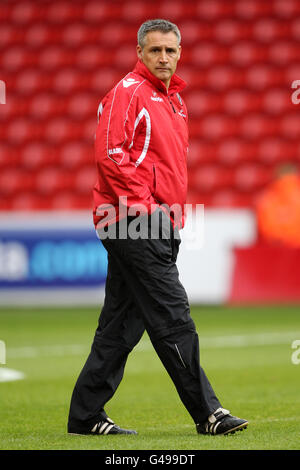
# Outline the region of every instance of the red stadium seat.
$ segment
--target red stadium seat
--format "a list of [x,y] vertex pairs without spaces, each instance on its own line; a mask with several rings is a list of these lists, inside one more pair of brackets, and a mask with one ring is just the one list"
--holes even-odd
[[90,70],[94,70],[103,66],[107,66],[111,60],[111,52],[104,49],[95,44],[90,45],[84,45],[81,49],[76,51],[76,55],[74,59],[74,63],[80,70],[84,70],[86,71]]
[[73,186],[72,177],[73,175],[59,167],[49,167],[51,168],[46,168],[36,173],[35,178],[35,189],[37,193],[47,195],[55,194],[67,190],[71,190]]
[[296,0],[288,0],[282,1],[278,0],[274,2],[274,12],[276,15],[278,17],[286,19],[289,18],[294,18],[298,15],[299,17],[300,10],[300,6],[298,1]]
[[264,18],[266,17],[259,19],[254,23],[252,31],[254,39],[260,42],[268,43],[272,43],[285,37],[287,33],[287,23],[282,23],[275,18]]
[[30,116],[34,118],[43,120],[50,119],[57,114],[57,103],[55,97],[48,93],[43,93],[41,94],[36,94],[31,101],[31,105],[29,111]]
[[133,45],[125,45],[120,47],[119,47],[114,51],[113,60],[113,65],[117,70],[117,68],[126,69],[126,73],[133,68],[137,60],[136,52],[134,47],[131,46]]
[[246,72],[245,81],[245,85],[252,89],[257,90],[264,90],[276,86],[282,82],[282,71],[277,69],[270,65],[265,63],[263,64],[255,64],[249,68]]
[[258,18],[261,16],[266,16],[272,14],[272,2],[266,2],[258,0],[239,0],[238,2],[234,2],[234,12],[237,17],[247,20]]
[[32,2],[26,1],[28,2],[16,2],[12,7],[10,19],[13,23],[20,25],[28,23],[34,18],[34,3]]
[[12,208],[11,203],[11,199],[10,199],[6,197],[1,197],[0,200],[0,211],[4,211],[6,212],[11,211]]
[[100,94],[99,99],[101,99],[124,75],[119,73],[115,70],[110,68],[102,68],[94,71],[91,75],[89,83],[90,90],[95,92]]
[[225,115],[226,114],[215,114],[217,115],[212,114],[207,116],[202,119],[201,126],[201,132],[202,136],[204,136],[209,139],[223,139],[223,138],[236,135],[238,132],[238,124],[235,119]]
[[275,119],[269,118],[265,115],[257,113],[252,113],[254,114],[244,115],[241,119],[239,125],[239,131],[240,135],[244,138],[251,139],[257,139],[262,138],[265,136],[269,136],[276,135],[278,128],[278,123]]
[[289,110],[293,111],[293,105],[291,101],[291,94],[289,89],[270,89],[272,90],[265,92],[262,101],[262,110],[268,113],[276,115],[281,115],[289,111]]
[[213,64],[224,63],[228,62],[228,48],[216,44],[212,42],[204,42],[196,45],[193,49],[191,53],[191,59],[196,66],[207,67]]
[[25,116],[16,119],[16,120],[11,121],[7,124],[6,128],[5,136],[7,141],[14,145],[18,144],[19,145],[29,141],[32,137],[34,131],[34,127],[32,122],[30,122]]
[[57,117],[49,122],[49,123],[45,125],[44,136],[48,142],[57,144],[64,143],[70,140],[73,140],[75,135],[80,136],[81,129],[78,123],[77,124],[69,120],[64,117]]
[[169,18],[170,20],[171,21],[176,22],[182,20],[185,14],[186,5],[180,1],[172,0],[165,0],[164,2],[160,2],[159,9],[159,17],[164,18]]
[[66,67],[59,70],[56,70],[54,75],[53,82],[53,88],[57,94],[72,94],[80,89],[85,88],[86,84],[86,76],[75,69],[70,67]]
[[282,70],[284,70],[284,76],[282,81],[284,81],[284,83],[287,83],[289,87],[290,87],[292,83],[295,79],[295,77],[300,77],[300,63],[292,63]]
[[200,30],[199,25],[197,22],[193,21],[188,21],[186,22],[182,22],[180,28],[181,34],[184,39],[183,38],[184,43],[184,47],[190,46],[195,44],[197,39],[199,38],[199,34]]
[[0,178],[0,193],[2,198],[4,194],[5,195],[15,195],[19,193],[17,192],[24,191],[32,191],[34,187],[33,184],[33,175],[27,172],[22,171],[17,168],[8,168],[5,170],[1,171]]
[[96,101],[94,96],[87,92],[83,93],[83,92],[77,94],[71,98],[68,104],[67,114],[71,119],[78,120],[86,120],[92,115],[95,120],[97,111],[98,104]]
[[235,186],[239,191],[247,192],[251,192],[256,191],[260,189],[271,181],[273,176],[267,168],[257,164],[247,164],[239,167],[235,170],[234,180]]
[[19,160],[20,151],[17,147],[8,145],[3,143],[3,145],[1,142],[0,151],[0,167],[1,171],[5,169],[11,169],[17,166],[18,166]]
[[109,19],[110,15],[110,12],[113,10],[104,2],[100,2],[96,0],[92,0],[90,1],[85,3],[83,7],[83,10],[82,19],[87,22],[101,23],[102,21],[104,22]]
[[258,152],[258,160],[265,164],[274,165],[295,160],[300,154],[300,150],[299,146],[297,147],[293,141],[285,140],[279,137],[272,137],[270,138],[264,139],[259,143],[257,152]]
[[52,209],[57,210],[77,210],[88,209],[92,210],[93,204],[91,193],[84,195],[73,194],[72,192],[61,192],[55,195],[54,195],[49,198],[48,206]]
[[290,139],[294,139],[298,141],[300,133],[300,116],[298,110],[295,110],[295,112],[282,117],[281,119],[280,126],[280,130],[282,133],[283,137]]
[[143,19],[148,16],[149,6],[151,9],[151,5],[152,4],[148,5],[144,2],[137,1],[135,0],[136,1],[131,1],[123,2],[121,15],[123,19],[128,20],[128,19],[134,23],[135,22],[143,22]]
[[3,51],[1,55],[0,62],[1,68],[2,70],[15,71],[24,67],[28,66],[27,59],[29,61],[30,55],[26,53],[23,47],[19,45],[15,45],[15,46]]
[[206,80],[206,85],[209,89],[213,90],[222,91],[229,89],[229,90],[241,86],[245,86],[245,74],[243,70],[239,69],[235,69],[227,64],[213,66],[207,71]]
[[195,168],[199,167],[204,163],[210,163],[216,160],[216,150],[215,146],[213,142],[202,139],[191,139],[189,148],[187,161],[190,168]]
[[295,62],[295,63],[299,62],[300,57],[299,53],[299,49],[297,45],[290,41],[278,41],[274,44],[270,45],[268,57],[268,61],[277,65],[281,66],[285,66],[291,63]]
[[83,193],[87,194],[91,193],[92,190],[96,181],[96,169],[95,165],[92,164],[84,167],[79,170],[78,171],[74,179],[74,189],[79,193]]
[[236,42],[238,40],[244,40],[247,35],[246,25],[240,22],[239,22],[232,18],[228,18],[217,22],[214,26],[214,39],[220,43],[229,44]]
[[247,141],[237,138],[232,138],[221,141],[216,149],[216,153],[218,161],[222,164],[227,166],[234,167],[238,165],[243,162],[251,161],[255,160],[257,153],[257,146],[255,143]]
[[19,42],[19,37],[15,33],[15,31],[13,25],[9,23],[5,24],[1,24],[1,26],[0,47],[11,47],[15,45],[15,44]]
[[69,2],[64,0],[57,3],[51,2],[47,4],[46,11],[46,19],[52,23],[59,23],[67,24],[82,17],[82,6],[80,2]]
[[28,70],[21,71],[17,74],[15,86],[15,91],[22,95],[27,95],[31,96],[35,93],[40,91],[43,83],[41,75],[39,71],[35,69],[26,69]]
[[231,10],[231,5],[227,2],[220,2],[216,0],[203,0],[203,1],[197,3],[197,12],[200,17],[205,20],[212,21],[217,20],[217,19],[222,17],[224,14],[228,13],[228,9]]
[[210,92],[206,90],[202,91],[198,91],[190,92],[187,96],[185,100],[188,108],[190,117],[192,118],[196,118],[200,116],[204,115],[208,113],[217,113],[221,111],[222,105],[222,100],[220,99],[220,95]]
[[223,104],[223,110],[226,114],[235,115],[237,116],[242,114],[260,110],[259,109],[259,96],[246,90],[240,89],[234,89],[229,91],[228,91],[224,97]]
[[92,114],[92,116],[83,123],[81,129],[81,135],[82,141],[86,144],[88,144],[91,151],[93,152],[94,150],[94,144],[95,136],[97,125],[97,119],[96,112]]
[[11,209],[17,211],[24,211],[49,210],[49,199],[36,194],[32,192],[21,192],[23,191],[17,193],[14,197],[9,199],[10,207]]
[[234,66],[241,67],[248,67],[252,65],[252,64],[263,63],[267,60],[268,54],[268,50],[266,46],[259,44],[253,42],[248,40],[249,41],[241,41],[236,44],[232,45],[230,53],[229,59]]
[[72,50],[68,50],[61,47],[61,45],[51,45],[42,50],[39,56],[38,66],[43,70],[48,71],[60,69],[60,68],[72,65],[74,60]]
[[[190,91],[194,89],[200,90],[198,88],[202,88],[205,83],[206,80],[205,73],[203,73],[199,74],[197,70],[195,70],[191,67],[184,66],[180,61],[180,65],[178,67],[177,72],[188,85],[189,92]],[[185,95],[185,97],[187,96],[186,91],[184,91]]]
[[290,25],[290,33],[293,39],[299,41],[300,37],[300,19],[299,17],[295,17]]
[[94,161],[94,156],[89,147],[80,142],[69,142],[63,146],[60,152],[59,161],[63,168],[76,168],[80,167],[84,168],[85,165],[89,164]]
[[40,23],[35,23],[37,24],[32,24],[30,28],[26,31],[26,36],[25,34],[24,42],[28,45],[32,47],[39,48],[46,46],[49,42],[51,38],[53,35],[52,29],[46,24]]
[[27,144],[20,149],[20,163],[25,169],[29,169],[34,170],[48,167],[56,164],[58,160],[57,155],[57,151],[55,148],[51,147],[42,141],[34,141]]
[[226,187],[230,187],[232,183],[232,173],[228,170],[217,165],[203,165],[197,169],[190,179],[190,183],[193,189],[198,191],[202,193],[212,193],[218,189]]
[[89,38],[89,34],[90,30],[86,24],[79,22],[77,23],[71,23],[67,25],[62,34],[62,42],[68,47],[79,47],[84,43],[88,42]]
[[241,193],[235,189],[223,189],[216,192],[211,198],[210,205],[214,207],[223,208],[250,208],[253,204],[252,198],[250,194]]

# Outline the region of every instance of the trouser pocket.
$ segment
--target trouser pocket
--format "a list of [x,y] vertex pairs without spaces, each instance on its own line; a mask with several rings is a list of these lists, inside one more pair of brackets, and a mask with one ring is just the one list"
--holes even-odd
[[171,236],[170,238],[172,250],[172,261],[176,262],[179,250],[179,248],[181,241],[179,233],[179,230],[176,228],[174,229],[171,222]]

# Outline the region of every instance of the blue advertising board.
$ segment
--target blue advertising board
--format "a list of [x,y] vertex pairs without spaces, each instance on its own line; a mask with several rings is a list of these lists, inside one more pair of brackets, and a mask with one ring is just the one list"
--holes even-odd
[[107,254],[101,242],[97,237],[94,230],[78,229],[56,229],[50,230],[36,229],[32,230],[0,229],[0,292],[18,288],[59,288],[96,287],[101,286],[105,283],[107,268]]

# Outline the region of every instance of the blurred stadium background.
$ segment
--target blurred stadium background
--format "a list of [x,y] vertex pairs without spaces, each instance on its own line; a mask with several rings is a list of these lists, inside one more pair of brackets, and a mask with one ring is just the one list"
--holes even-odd
[[0,0],[0,78],[6,87],[5,100],[0,105],[0,304],[99,303],[102,297],[106,268],[106,256],[92,228],[92,188],[95,178],[93,147],[98,105],[107,91],[133,67],[136,61],[136,35],[139,25],[148,18],[163,17],[177,23],[182,33],[183,54],[177,72],[189,83],[183,94],[190,113],[189,188],[188,203],[205,205],[204,232],[199,224],[197,238],[205,241],[192,249],[184,244],[178,262],[183,282],[193,303],[298,302],[300,298],[300,192],[299,174],[300,154],[300,108],[295,81],[300,79],[300,0],[294,0],[97,1]]

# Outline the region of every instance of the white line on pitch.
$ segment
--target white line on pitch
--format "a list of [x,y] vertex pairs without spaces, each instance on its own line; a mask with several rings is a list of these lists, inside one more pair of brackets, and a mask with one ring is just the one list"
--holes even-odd
[[[200,337],[200,349],[230,348],[241,348],[245,347],[258,346],[282,344],[287,344],[295,339],[300,339],[300,332],[288,332],[280,333],[273,332],[269,333],[260,333],[241,335],[231,335],[212,337]],[[31,358],[44,356],[53,356],[76,355],[87,354],[90,349],[90,345],[78,344],[61,345],[35,346],[28,346],[11,348],[7,348],[7,359],[22,358]],[[147,351],[153,348],[148,338],[143,338],[135,349],[136,352]]]

